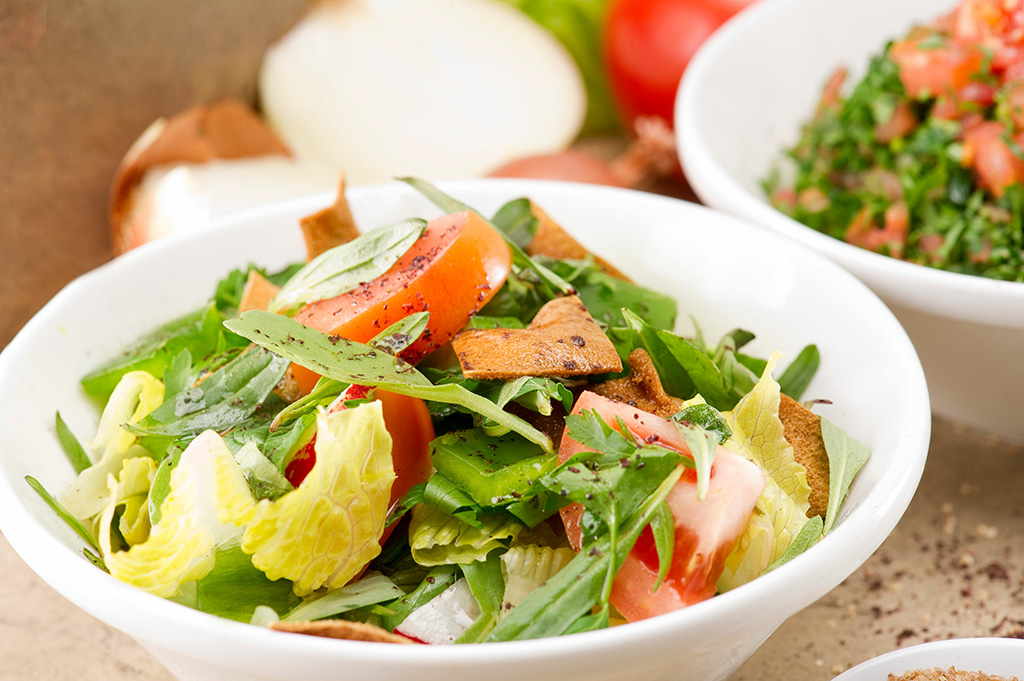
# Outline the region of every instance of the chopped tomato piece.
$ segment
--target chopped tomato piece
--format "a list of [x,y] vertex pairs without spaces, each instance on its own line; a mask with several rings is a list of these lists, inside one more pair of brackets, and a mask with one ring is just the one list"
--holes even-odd
[[[468,211],[440,217],[430,222],[423,234],[392,268],[376,279],[339,296],[307,305],[294,316],[295,320],[310,327],[364,344],[392,324],[413,313],[427,310],[430,314],[428,327],[422,336],[401,354],[411,364],[449,341],[468,321],[470,317],[491,299],[501,286],[510,271],[511,253],[502,236],[477,214]],[[303,393],[310,391],[318,378],[314,373],[296,365],[295,374]]]
[[917,127],[918,121],[910,106],[909,102],[901,101],[895,107],[889,120],[876,126],[874,131],[875,139],[879,142],[884,144],[907,135]]
[[[990,121],[976,125],[964,133],[963,164],[976,170],[980,184],[998,197],[1005,193],[1005,189],[1016,182],[1024,180],[1024,160],[1018,157],[1024,138],[1024,134],[1009,138],[1005,126],[998,122]],[[1016,150],[1011,148],[1011,144],[1016,145]]]
[[[938,33],[927,36],[908,39],[894,44],[890,51],[890,56],[899,68],[900,78],[909,97],[914,98],[924,94],[932,96],[952,95],[970,83],[973,75],[979,72],[983,59],[983,52],[975,46],[967,46],[943,39]],[[941,45],[922,44],[922,42],[941,40]]]
[[[706,497],[698,501],[696,474],[688,469],[666,498],[675,520],[675,544],[672,564],[665,580],[657,590],[653,590],[659,569],[659,562],[650,528],[646,529],[616,575],[611,594],[611,602],[630,622],[677,610],[713,596],[726,559],[746,525],[765,484],[765,474],[757,465],[719,446],[712,468],[710,485]],[[689,454],[689,449],[675,425],[660,417],[587,391],[582,393],[572,410],[574,414],[593,409],[610,425],[617,428],[616,417],[621,418],[637,438]],[[584,507],[574,504],[562,509],[561,514],[571,545],[578,551],[581,544],[580,520]],[[585,448],[565,432],[558,455],[562,462]]]

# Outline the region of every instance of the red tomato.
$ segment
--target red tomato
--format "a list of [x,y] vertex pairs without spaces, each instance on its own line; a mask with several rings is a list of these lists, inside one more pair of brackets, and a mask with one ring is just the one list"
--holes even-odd
[[[998,197],[1003,195],[1007,187],[1018,181],[1024,181],[1024,161],[1018,158],[1006,140],[1007,130],[1003,124],[995,121],[988,121],[976,125],[964,132],[963,153],[963,164],[974,168],[978,176],[979,183]],[[1017,134],[1009,139],[1019,148],[1024,141],[1024,134]]]
[[[301,309],[293,319],[309,327],[364,344],[392,324],[411,314],[425,310],[431,312],[427,331],[400,356],[412,363],[446,343],[464,326],[472,315],[490,300],[502,285],[510,270],[511,252],[501,235],[476,213],[462,212],[435,219],[429,223],[423,234],[392,268],[379,277],[335,298],[314,302]],[[292,367],[302,392],[309,393],[318,378],[313,372],[298,365]]]
[[[933,97],[952,96],[971,82],[971,78],[980,71],[983,59],[983,52],[975,46],[967,46],[942,38],[937,33],[912,38],[893,44],[889,54],[899,68],[900,78],[909,97],[915,98],[924,93]],[[943,44],[930,44],[941,40]]]
[[[666,498],[675,520],[675,545],[672,565],[664,582],[656,591],[652,591],[660,568],[651,530],[646,529],[616,575],[610,601],[630,622],[676,610],[713,596],[726,559],[746,526],[765,484],[765,474],[757,465],[720,446],[714,460],[708,492],[703,500],[697,500],[695,471],[688,469]],[[610,425],[617,428],[616,417],[620,417],[637,438],[688,453],[688,447],[673,423],[623,403],[612,401],[588,391],[582,393],[572,411],[573,415],[593,408]],[[571,544],[578,551],[581,543],[580,519],[584,508],[575,504],[561,510],[561,515]],[[561,463],[585,448],[565,432],[558,455]]]
[[610,82],[621,113],[629,124],[638,116],[652,115],[659,116],[672,126],[675,94],[684,71],[694,53],[709,35],[740,9],[753,0],[613,0],[609,8],[603,38],[603,50]]

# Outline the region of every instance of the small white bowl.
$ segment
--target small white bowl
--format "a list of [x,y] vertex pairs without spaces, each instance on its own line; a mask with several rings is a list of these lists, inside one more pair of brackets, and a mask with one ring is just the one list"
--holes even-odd
[[836,677],[833,681],[885,681],[890,673],[900,675],[912,670],[955,667],[961,671],[978,672],[1006,677],[1024,677],[1024,640],[999,638],[973,638],[930,642],[891,652],[872,659],[856,666]]
[[863,250],[802,225],[770,206],[759,183],[798,137],[802,126],[812,114],[828,76],[840,65],[849,67],[851,84],[865,71],[869,56],[880,52],[888,40],[900,37],[914,24],[935,19],[958,3],[949,0],[764,0],[734,17],[704,44],[686,71],[677,98],[676,125],[682,162],[689,182],[703,202],[768,227],[818,250],[860,277],[886,302],[903,324],[916,347],[927,373],[934,412],[1017,442],[1024,442],[1024,358],[1024,283],[1003,282],[922,267]]
[[[297,219],[331,202],[327,195],[289,202],[242,215],[207,233],[165,239],[121,257],[72,283],[44,308],[0,355],[0,529],[33,570],[64,596],[98,618],[131,635],[180,678],[250,681],[277,679],[415,679],[426,681],[616,680],[717,681],[735,670],[784,620],[834,588],[872,554],[902,516],[919,482],[929,442],[930,414],[924,375],[909,339],[890,312],[863,284],[827,259],[767,231],[703,207],[663,197],[589,185],[493,180],[445,183],[441,187],[488,215],[509,199],[529,195],[586,244],[644,284],[678,296],[682,331],[692,332],[688,315],[694,315],[710,339],[740,325],[759,334],[752,351],[765,356],[778,347],[791,358],[809,341],[819,344],[823,364],[805,396],[832,399],[820,412],[873,449],[873,455],[854,483],[835,531],[800,557],[743,587],[678,612],[622,627],[556,639],[453,647],[398,646],[332,640],[281,633],[218,618],[166,601],[117,581],[89,564],[81,554],[82,543],[24,483],[29,474],[56,492],[74,477],[52,430],[57,409],[74,431],[88,437],[95,427],[97,412],[78,386],[80,377],[162,322],[200,306],[210,296],[215,282],[232,268],[254,262],[272,269],[304,257]],[[375,227],[415,215],[430,217],[438,212],[405,184],[354,189],[349,196],[358,224]]]

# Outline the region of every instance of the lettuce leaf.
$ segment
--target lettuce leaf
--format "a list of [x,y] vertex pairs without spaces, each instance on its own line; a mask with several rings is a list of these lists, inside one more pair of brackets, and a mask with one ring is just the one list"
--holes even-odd
[[135,445],[136,436],[124,429],[123,424],[136,424],[162,403],[164,398],[164,384],[144,371],[133,371],[124,375],[114,389],[101,415],[96,436],[88,446],[100,456],[94,458],[94,464],[81,472],[73,483],[60,495],[59,500],[72,516],[85,520],[103,512],[109,501],[108,475],[118,475],[126,459],[148,455],[147,451]]
[[183,584],[201,578],[214,567],[214,549],[243,532],[233,520],[253,504],[248,485],[223,440],[214,431],[205,431],[197,437],[181,455],[178,465],[171,471],[170,490],[162,504],[160,520],[152,527],[148,539],[120,552],[113,546],[112,525],[117,503],[114,498],[118,490],[118,481],[111,476],[108,484],[111,500],[101,516],[99,541],[108,570],[118,579],[163,597],[178,595]]
[[768,474],[765,489],[757,503],[755,511],[736,548],[726,561],[726,569],[718,583],[721,590],[727,590],[751,580],[784,555],[806,523],[810,491],[804,467],[796,461],[792,448],[785,439],[783,424],[779,418],[780,388],[771,373],[780,355],[776,352],[768,361],[761,377],[752,390],[740,400],[733,412],[723,413],[734,432],[724,446],[761,466]]
[[568,547],[555,548],[531,544],[519,546],[513,546],[501,556],[501,568],[505,581],[505,591],[500,613],[506,613],[527,597],[532,591],[546,582],[572,560],[575,556],[575,551]]
[[414,560],[420,565],[429,566],[448,564],[466,564],[487,559],[488,553],[497,548],[502,548],[522,530],[523,526],[507,515],[497,514],[479,516],[481,527],[477,528],[432,506],[421,504],[413,507],[409,533],[409,542]]
[[379,540],[383,533],[392,484],[395,478],[391,457],[391,438],[385,427],[380,402],[370,402],[334,413],[319,412],[314,467],[299,486],[274,501],[265,498],[236,518],[236,522],[247,525],[242,540],[242,550],[252,555],[253,564],[265,572],[270,579],[286,578],[294,581],[294,592],[302,597],[322,587],[332,589],[344,586],[371,560],[380,552]]

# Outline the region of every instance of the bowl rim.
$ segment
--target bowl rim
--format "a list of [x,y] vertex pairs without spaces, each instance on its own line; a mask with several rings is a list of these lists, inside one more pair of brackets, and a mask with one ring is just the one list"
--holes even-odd
[[[640,649],[677,640],[680,631],[697,631],[713,623],[736,628],[775,625],[824,595],[865,561],[885,539],[906,510],[919,483],[927,455],[931,423],[928,396],[923,370],[909,339],[888,308],[856,278],[805,246],[763,232],[746,220],[678,199],[623,189],[559,182],[487,179],[438,182],[438,186],[452,194],[472,197],[497,192],[523,196],[542,190],[571,194],[580,201],[604,200],[601,195],[662,205],[667,212],[701,218],[742,231],[755,230],[801,258],[820,263],[853,286],[890,329],[909,383],[919,398],[904,429],[905,437],[892,445],[900,454],[898,467],[879,481],[862,502],[860,513],[845,518],[828,536],[797,559],[741,587],[679,611],[621,627],[564,637],[446,647],[390,646],[386,657],[397,668],[443,668],[452,664],[497,663],[521,664],[525,653],[535,662],[585,654],[595,646]],[[0,454],[0,529],[25,562],[55,589],[79,607],[139,640],[156,641],[168,625],[197,637],[220,636],[233,645],[249,646],[321,661],[380,662],[382,648],[372,643],[324,639],[310,636],[290,636],[194,610],[122,583],[95,567],[47,531],[13,490],[14,480],[4,472],[4,457]],[[173,236],[135,250],[75,279],[39,311],[0,354],[0,386],[23,348],[66,300],[73,300],[79,291],[116,276],[127,263],[161,258],[164,252],[205,238],[209,231]],[[299,209],[317,210],[334,196],[320,193],[236,214],[221,220],[211,230],[242,233],[255,216],[292,215]],[[788,583],[802,583],[805,588],[787,600],[786,615],[780,619],[768,604],[781,600],[772,597]],[[390,184],[351,188],[349,198],[353,204],[374,192],[389,191]],[[95,594],[102,594],[119,608],[97,608]],[[136,626],[145,619],[160,624],[141,627]]]
[[[946,667],[947,663],[928,662],[938,653],[959,653],[977,655],[980,659],[999,652],[1013,653],[1018,656],[1024,655],[1024,640],[1008,638],[982,637],[971,637],[927,642],[891,651],[865,661],[847,670],[835,678],[834,681],[854,681],[881,678],[880,674],[895,673],[901,674],[912,669],[939,667]],[[969,668],[960,668],[960,671],[978,671],[986,673],[997,673],[975,666],[980,664],[984,666],[985,662],[968,661]]]
[[[851,245],[806,226],[772,207],[763,196],[752,191],[729,173],[707,144],[699,120],[704,101],[716,90],[709,74],[725,53],[734,52],[749,34],[757,33],[763,21],[795,10],[815,0],[763,0],[746,8],[730,19],[698,49],[682,77],[675,101],[675,126],[681,163],[689,181],[698,197],[709,205],[752,220],[812,247],[855,273],[886,300],[944,317],[1003,327],[1024,329],[1024,283],[1004,281],[941,270],[900,260]],[[907,285],[931,292],[930,300],[924,301],[905,293]],[[797,132],[806,118],[795,122],[793,133]],[[979,299],[988,302],[990,307],[978,305]],[[1016,310],[1021,314],[1008,314]]]

